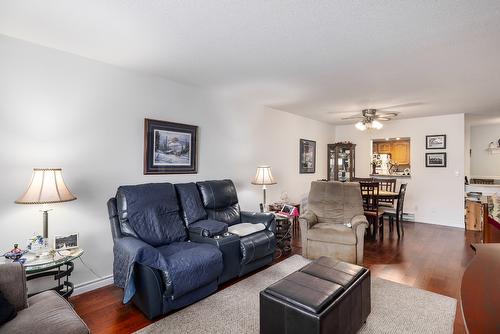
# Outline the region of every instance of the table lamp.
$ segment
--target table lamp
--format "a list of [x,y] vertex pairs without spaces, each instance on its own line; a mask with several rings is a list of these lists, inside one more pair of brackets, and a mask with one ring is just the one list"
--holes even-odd
[[15,203],[22,204],[42,204],[43,220],[43,237],[48,238],[48,210],[45,204],[65,202],[75,200],[76,198],[69,190],[65,184],[62,175],[62,169],[58,168],[34,168],[30,184],[24,194],[15,201]]
[[268,185],[272,185],[277,183],[274,179],[272,175],[271,168],[270,166],[260,166],[257,168],[257,172],[253,181],[252,180],[252,184],[258,185],[262,185],[263,193],[263,211],[267,210],[266,209],[266,186]]

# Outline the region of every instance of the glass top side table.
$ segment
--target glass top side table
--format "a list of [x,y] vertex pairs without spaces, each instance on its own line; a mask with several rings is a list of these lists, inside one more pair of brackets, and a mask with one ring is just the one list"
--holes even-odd
[[[69,279],[74,269],[74,260],[79,258],[83,255],[84,250],[80,248],[58,251],[46,255],[38,256],[32,253],[27,253],[22,257],[27,259],[23,266],[26,272],[26,280],[28,281],[44,277],[48,277],[52,276],[57,283],[55,287],[49,289],[28,294],[29,297],[48,290],[53,290],[57,292],[62,296],[67,299],[70,297],[74,290],[74,285]],[[1,259],[0,263],[11,262],[10,260]]]

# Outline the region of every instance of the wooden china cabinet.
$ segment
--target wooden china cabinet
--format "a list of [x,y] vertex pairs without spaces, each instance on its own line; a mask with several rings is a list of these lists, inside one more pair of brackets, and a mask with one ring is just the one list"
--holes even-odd
[[327,146],[327,181],[351,181],[355,176],[355,146],[357,145],[349,142],[343,142],[339,143],[329,144]]

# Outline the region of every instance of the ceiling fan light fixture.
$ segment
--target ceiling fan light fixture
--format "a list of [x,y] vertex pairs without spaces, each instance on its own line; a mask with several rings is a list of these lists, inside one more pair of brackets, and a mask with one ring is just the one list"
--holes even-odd
[[364,121],[358,121],[355,125],[356,128],[361,131],[365,131],[367,128],[366,123],[365,125]]
[[383,128],[383,124],[380,122],[376,120],[373,120],[372,123],[372,128],[377,129],[375,130],[379,130]]

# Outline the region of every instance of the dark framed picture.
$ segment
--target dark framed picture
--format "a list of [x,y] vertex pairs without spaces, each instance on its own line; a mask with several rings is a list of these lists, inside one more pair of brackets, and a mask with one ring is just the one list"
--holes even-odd
[[311,140],[300,139],[300,150],[299,173],[315,173],[316,157],[316,142]]
[[72,234],[65,236],[54,236],[54,250],[58,251],[59,250],[71,249],[80,247],[79,246],[79,237],[78,233],[72,233]]
[[144,174],[180,174],[197,173],[197,143],[196,139],[197,135],[197,126],[169,122],[149,119],[145,119],[144,136]]
[[446,149],[446,135],[427,135],[426,138],[426,149]]
[[445,152],[440,152],[438,153],[427,153],[425,154],[426,162],[426,167],[446,167],[447,165],[447,156]]

